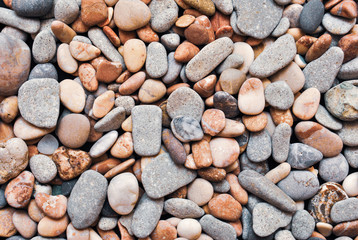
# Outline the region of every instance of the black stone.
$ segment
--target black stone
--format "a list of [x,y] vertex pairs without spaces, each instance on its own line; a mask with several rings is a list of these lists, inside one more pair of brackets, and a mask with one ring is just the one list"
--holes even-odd
[[304,5],[303,9],[300,15],[299,21],[301,29],[306,33],[312,34],[318,27],[321,23],[324,15],[324,7],[323,3],[319,0],[311,0],[311,1]]

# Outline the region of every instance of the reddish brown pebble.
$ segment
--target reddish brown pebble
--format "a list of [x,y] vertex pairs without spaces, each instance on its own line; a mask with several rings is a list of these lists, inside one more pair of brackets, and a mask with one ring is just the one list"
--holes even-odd
[[67,215],[66,215],[59,219],[54,219],[47,217],[47,216],[42,219],[41,220],[38,225],[38,234],[44,237],[55,237],[60,235],[66,231],[67,226],[69,223],[69,219]]
[[106,83],[110,83],[116,80],[120,75],[122,71],[122,66],[120,62],[112,62],[105,60],[99,63],[97,67],[96,77],[98,81]]
[[135,162],[135,160],[134,159],[130,159],[125,161],[108,171],[104,176],[104,177],[109,178],[111,178],[122,172],[123,172],[133,165]]
[[14,212],[15,212],[15,209],[11,208],[5,208],[0,210],[0,237],[10,237],[14,235],[17,231],[12,221],[12,217]]
[[81,3],[81,18],[84,24],[88,26],[93,26],[97,24],[101,23],[107,19],[108,15],[107,7],[103,0],[83,0]]
[[199,53],[200,49],[198,47],[191,43],[187,41],[185,41],[179,45],[176,50],[174,54],[174,56],[175,60],[182,63],[186,63],[190,61],[195,55]]
[[45,193],[37,193],[35,197],[35,200],[38,207],[49,217],[56,219],[62,218],[65,214],[67,209],[67,199],[66,197],[62,195],[52,196]]
[[281,110],[277,109],[271,107],[270,110],[270,114],[274,123],[277,125],[281,124],[282,123],[287,123],[291,128],[293,124],[293,119],[292,114],[290,109],[285,110]]
[[353,220],[355,221],[345,222],[341,223],[337,225],[333,228],[333,231],[334,235],[338,236],[342,236],[355,237],[358,235],[358,220]]
[[330,34],[326,33],[326,34],[321,35],[313,44],[309,49],[306,54],[305,59],[308,62],[310,62],[318,58],[324,54],[329,48],[332,40],[332,38]]
[[151,24],[147,24],[147,25],[141,28],[136,30],[138,36],[142,41],[146,43],[157,42],[159,41],[159,37],[157,33],[153,31],[153,30],[150,25]]
[[163,220],[160,220],[157,225],[153,232],[152,232],[150,236],[152,240],[162,240],[164,239],[173,240],[177,238],[177,229],[168,222]]
[[225,170],[221,168],[210,167],[208,168],[199,169],[198,171],[198,175],[203,178],[209,181],[214,182],[219,182],[225,179],[226,175],[226,171]]
[[23,208],[27,206],[30,201],[32,193],[34,186],[35,179],[32,173],[28,171],[23,171],[21,174],[14,179],[10,181],[5,190],[5,196],[7,203],[11,206],[15,208]]
[[209,109],[204,112],[202,116],[201,123],[204,133],[214,136],[218,134],[220,131],[224,129],[226,123],[225,120],[225,115],[223,111],[216,109]]
[[349,61],[358,56],[358,34],[348,34],[341,38],[339,42],[338,41],[338,46],[343,50],[344,54],[344,61],[342,62],[346,62]]
[[342,17],[351,19],[352,18],[356,18],[358,15],[358,11],[356,2],[351,0],[344,0],[331,9],[330,12],[331,14]]
[[241,217],[242,209],[241,204],[232,197],[231,195],[227,194],[221,194],[209,200],[208,206],[211,214],[216,217],[223,220],[230,221],[236,221]]
[[76,35],[76,32],[70,27],[66,24],[60,21],[56,20],[54,21],[53,21],[51,25],[51,29],[53,33],[61,42],[69,44]]
[[107,26],[104,26],[103,29],[102,29],[105,34],[111,42],[115,47],[119,47],[121,43],[120,39],[116,33],[112,30],[113,29]]
[[133,143],[132,134],[129,132],[125,132],[124,134],[119,137],[111,149],[111,155],[117,158],[126,158],[130,157],[133,153]]
[[110,90],[103,93],[94,100],[92,111],[93,109],[93,115],[98,118],[102,118],[103,117],[113,108],[114,104],[115,93],[111,90]]
[[258,115],[254,116],[250,116],[244,115],[242,118],[242,120],[245,126],[249,131],[253,132],[257,132],[263,130],[266,126],[268,122],[268,119],[266,114],[265,113],[261,113]]
[[209,143],[205,140],[204,139],[198,142],[194,142],[192,145],[192,153],[196,168],[203,168],[208,167],[212,164],[212,160],[213,161]]
[[238,180],[238,177],[235,175],[231,173],[229,174],[227,174],[226,179],[229,183],[230,185],[230,193],[240,204],[245,205],[247,204],[248,200],[248,194],[244,188],[242,188]]
[[216,75],[213,74],[208,76],[194,84],[193,88],[201,97],[206,98],[211,96],[212,95],[213,95],[216,82],[217,78]]
[[90,169],[98,172],[104,175],[107,172],[113,168],[121,163],[121,161],[117,159],[111,158],[97,163],[93,165]]
[[119,93],[123,95],[129,95],[133,93],[141,87],[145,80],[146,76],[145,72],[141,71],[133,75],[121,85],[119,89]]
[[78,71],[79,77],[84,88],[89,91],[92,92],[97,90],[98,88],[98,81],[96,78],[96,72],[94,68],[91,64],[87,63],[82,63],[84,64],[81,64]]

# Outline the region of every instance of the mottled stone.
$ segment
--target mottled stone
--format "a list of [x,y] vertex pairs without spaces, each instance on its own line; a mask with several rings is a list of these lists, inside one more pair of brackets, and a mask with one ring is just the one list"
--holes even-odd
[[195,202],[192,201],[187,199],[176,198],[172,198],[167,200],[166,200],[164,204],[164,209],[165,211],[173,216],[180,218],[198,218],[204,215],[204,210],[198,206]]
[[301,240],[308,239],[312,234],[315,228],[315,222],[312,216],[305,210],[298,210],[294,215],[292,219],[291,228],[292,235],[297,239]]
[[214,94],[214,100],[213,98],[215,108],[218,109],[222,110],[227,118],[231,118],[235,117],[239,114],[238,103],[237,99],[228,93],[223,91],[219,91]]
[[41,183],[47,183],[54,179],[55,178],[57,173],[57,169],[55,164],[52,160],[52,159],[44,155],[36,155],[30,158],[30,168],[36,179],[38,181]]
[[347,161],[343,155],[339,153],[339,155],[329,158],[324,158],[321,162],[320,160],[319,169],[319,174],[322,179],[328,182],[341,182],[345,179],[348,174],[349,170],[349,165]]
[[353,147],[358,146],[358,141],[357,137],[358,133],[358,121],[355,121],[351,122],[344,122],[343,125],[342,129],[340,129],[337,133],[338,135],[342,140],[344,144],[344,145]]
[[176,138],[183,142],[197,141],[202,139],[204,135],[199,122],[194,118],[189,116],[178,116],[173,119],[170,124],[171,126],[172,131]]
[[249,140],[247,147],[247,156],[251,161],[256,162],[261,162],[267,160],[271,155],[272,151],[271,142],[271,138],[267,131],[263,129],[263,131],[255,133],[250,133],[250,137]]
[[323,159],[323,156],[321,152],[316,149],[305,144],[299,143],[292,143],[294,144],[290,144],[288,158],[287,157],[287,161],[291,166],[292,168],[299,169],[304,169],[308,168],[312,166]]

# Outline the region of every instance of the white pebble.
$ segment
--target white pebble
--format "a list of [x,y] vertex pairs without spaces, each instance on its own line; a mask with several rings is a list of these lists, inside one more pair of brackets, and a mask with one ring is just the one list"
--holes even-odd
[[342,186],[349,197],[353,197],[358,195],[358,171],[347,176],[343,182]]
[[182,237],[192,240],[197,239],[201,234],[202,229],[200,224],[197,220],[189,218],[187,218],[180,221],[177,227],[177,231],[179,236]]

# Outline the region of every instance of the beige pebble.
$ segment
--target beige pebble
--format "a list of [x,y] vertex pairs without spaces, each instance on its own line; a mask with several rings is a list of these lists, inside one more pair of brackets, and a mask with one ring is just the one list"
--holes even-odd
[[86,98],[85,92],[80,84],[72,80],[67,79],[60,82],[60,99],[62,104],[72,112],[77,113],[78,113],[82,112],[85,106]]
[[35,201],[35,199],[32,199],[28,207],[28,214],[33,221],[38,222],[43,218],[45,217],[45,213],[38,207]]
[[249,115],[255,115],[260,114],[263,110],[265,106],[264,88],[262,83],[260,79],[256,78],[251,78],[245,81],[240,89],[238,96],[238,100],[239,110],[243,113]]
[[130,115],[129,117],[125,119],[125,122],[124,120],[121,126],[122,129],[127,132],[132,132],[132,120]]
[[116,5],[114,11],[114,21],[118,28],[124,31],[132,31],[142,27],[146,25],[150,21],[151,17],[151,13],[149,8],[146,4],[141,1],[137,0],[134,1],[130,0],[120,0]]
[[178,235],[183,238],[191,240],[195,240],[199,238],[201,234],[202,230],[200,223],[196,220],[191,218],[187,218],[180,221],[177,226]]
[[318,222],[317,224],[316,222],[316,227],[319,232],[325,237],[329,237],[332,233],[333,229],[333,226],[331,224],[323,222]]
[[163,82],[158,80],[148,79],[143,83],[139,90],[138,97],[141,102],[146,104],[153,103],[159,100],[166,95],[166,87]]
[[57,62],[60,69],[67,73],[71,74],[76,72],[78,68],[78,64],[76,60],[73,58],[71,54],[69,45],[67,43],[63,43],[58,47],[57,52]]
[[47,129],[49,128],[39,128],[31,124],[25,120],[21,117],[20,117],[15,121],[14,126],[14,132],[15,136],[24,140],[31,140],[39,138],[45,135],[54,131],[55,127],[53,128]]
[[98,118],[101,118],[105,116],[113,107],[114,106],[115,94],[112,90],[110,90],[103,93],[94,100],[92,111],[93,109],[93,115]]
[[188,187],[188,189],[187,198],[200,206],[202,206],[208,203],[212,197],[214,193],[213,187],[211,183],[210,182],[206,180],[201,178],[196,178]]
[[291,89],[294,94],[298,92],[303,88],[305,81],[305,77],[302,70],[301,69],[295,62],[291,62],[290,64],[276,73],[270,77],[271,82],[285,81]]
[[70,27],[66,24],[61,21],[56,20],[51,23],[51,29],[55,36],[63,43],[65,43],[69,44],[76,35],[77,35],[75,31]]
[[230,68],[225,70],[221,73],[219,80],[220,85],[223,91],[227,92],[230,94],[236,94],[238,93],[241,86],[246,79],[246,74],[243,72],[237,69]]
[[289,163],[283,162],[285,163],[282,163],[273,169],[266,173],[265,177],[269,179],[275,184],[277,183],[286,177],[287,177],[291,170],[291,167]]
[[15,227],[20,234],[25,238],[29,238],[33,237],[36,233],[37,229],[37,223],[30,218],[26,211],[22,210],[18,210],[16,211],[15,211],[12,217],[12,220]]
[[304,91],[300,96],[295,99],[292,109],[294,115],[300,119],[304,120],[308,120],[312,118],[313,118],[317,111],[319,106],[321,95],[318,89],[314,88],[309,88]]
[[170,223],[172,226],[177,227],[177,226],[182,219],[176,217],[172,217],[165,220]]
[[90,44],[82,42],[76,41],[71,41],[70,45],[69,43],[70,51],[70,52],[73,58],[77,59],[79,61],[88,61],[93,59],[99,56],[101,53],[100,49]]
[[17,231],[12,221],[12,217],[14,212],[15,212],[15,209],[11,208],[3,208],[5,209],[0,209],[0,237],[9,237],[15,235]]
[[235,139],[231,138],[225,138],[217,137],[219,138],[215,138],[210,141],[210,147],[212,155],[213,161],[213,166],[222,168],[227,167],[235,162],[238,158],[240,151],[240,147],[238,143]]
[[72,148],[78,148],[82,146],[86,143],[89,136],[90,130],[90,123],[88,119],[85,115],[79,114],[69,114],[62,118],[58,125],[57,134],[61,143],[67,147]]
[[245,130],[245,128],[244,124],[238,121],[226,118],[225,121],[226,123],[224,129],[219,133],[215,136],[222,137],[237,137],[243,134]]
[[268,122],[268,118],[266,114],[264,113],[260,113],[259,115],[251,116],[244,115],[242,118],[242,120],[247,130],[251,131],[252,132],[258,132],[264,129],[266,126]]
[[91,240],[90,237],[90,232],[88,228],[79,230],[74,228],[71,222],[67,227],[66,232],[66,234],[67,240]]
[[246,74],[248,72],[251,65],[254,60],[254,52],[252,48],[248,43],[244,42],[236,42],[234,45],[234,49],[233,54],[237,54],[242,56],[244,58],[244,62],[238,69],[244,73]]
[[132,135],[130,132],[126,132],[120,136],[115,143],[111,149],[111,155],[114,157],[118,158],[122,158],[122,159],[130,157],[133,153],[133,142]]
[[69,223],[69,220],[67,215],[66,215],[59,219],[52,219],[48,217],[47,216],[40,220],[37,230],[38,230],[38,234],[44,237],[55,237],[60,235],[65,232]]
[[185,161],[184,166],[189,169],[195,170],[200,169],[196,166],[195,161],[193,157],[193,154],[188,154]]
[[293,124],[293,117],[290,109],[285,110],[281,110],[271,107],[270,108],[270,115],[274,123],[274,124],[278,125],[282,123],[287,123],[291,128]]
[[123,51],[123,55],[125,63],[126,66],[129,71],[135,73],[139,71],[143,66],[146,60],[146,47],[143,41],[142,41],[138,39],[129,39],[124,45]]
[[216,135],[225,128],[226,121],[224,112],[218,109],[208,109],[203,113],[201,121],[201,125],[203,130],[205,134],[210,134],[208,135],[214,136]]
[[5,123],[9,123],[13,121],[16,117],[17,116],[19,111],[18,106],[18,101],[17,96],[10,96],[1,101],[0,106],[0,116],[1,120],[5,122]]
[[354,197],[358,195],[358,172],[355,172],[348,175],[343,182],[342,186],[349,197]]

